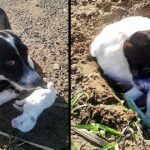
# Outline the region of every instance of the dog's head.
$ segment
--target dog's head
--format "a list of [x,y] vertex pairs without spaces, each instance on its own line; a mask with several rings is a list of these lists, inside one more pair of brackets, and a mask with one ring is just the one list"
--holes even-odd
[[15,86],[24,89],[31,89],[36,87],[40,85],[42,82],[43,81],[36,71],[29,65],[28,58],[28,53],[27,48],[22,42],[20,39],[20,38],[10,31],[6,31],[8,30],[4,31],[0,31],[0,79],[2,80],[6,80],[8,81]]
[[150,31],[141,31],[134,33],[129,39],[125,41],[123,48],[124,54],[128,62],[130,71],[133,77],[133,81],[134,83],[140,90],[145,91],[149,90],[150,88]]
[[33,129],[36,124],[36,121],[37,119],[29,114],[25,113],[23,113],[23,114],[13,119],[11,122],[12,127],[18,129],[23,132],[28,132],[32,129]]

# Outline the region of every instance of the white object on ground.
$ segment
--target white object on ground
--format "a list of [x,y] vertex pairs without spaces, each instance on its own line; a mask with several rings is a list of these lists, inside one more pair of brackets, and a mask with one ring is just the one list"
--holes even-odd
[[36,126],[36,121],[39,115],[47,108],[51,106],[54,102],[56,98],[56,91],[54,87],[52,82],[49,82],[47,85],[47,89],[38,89],[36,90],[30,95],[26,98],[22,100],[16,100],[14,104],[13,105],[15,108],[21,111],[23,111],[23,114],[13,119],[12,119],[11,123],[12,127],[18,129],[23,132],[27,132],[34,128],[35,124]]

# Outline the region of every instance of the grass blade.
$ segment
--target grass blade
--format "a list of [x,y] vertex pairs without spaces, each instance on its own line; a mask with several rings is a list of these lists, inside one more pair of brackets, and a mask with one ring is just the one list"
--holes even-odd
[[104,146],[101,150],[108,150],[112,148],[115,148],[115,150],[118,150],[114,147],[116,147],[116,145],[119,145],[115,142],[111,142],[113,143],[110,143]]
[[117,106],[119,105],[112,105],[114,104],[110,105],[106,105],[102,104],[104,105],[101,104],[100,106],[107,110],[111,110],[109,109],[114,110],[123,110],[128,111],[128,109],[122,105]]
[[150,128],[150,122],[149,118],[147,118],[145,114],[138,108],[134,102],[134,101],[126,99],[125,100],[127,103],[128,107],[132,110],[133,110],[133,112],[137,113],[139,117],[140,118],[142,123],[145,127]]
[[72,141],[71,143],[71,150],[77,150],[77,149],[74,143]]
[[76,110],[81,108],[84,107],[88,106],[88,104],[83,104],[85,105],[81,105],[76,107],[71,111],[74,112]]
[[112,93],[113,96],[117,101],[122,103],[124,101],[122,100],[113,92]]
[[96,126],[100,129],[102,129],[112,134],[123,136],[123,133],[121,132],[106,126],[101,124],[92,124]]
[[88,97],[86,98],[89,99],[89,95],[85,92],[82,92],[78,94],[71,100],[71,106],[72,108],[75,104],[80,98],[80,97],[84,96]]
[[95,126],[91,125],[73,125],[71,126],[79,129],[85,129],[94,131],[98,132],[99,130],[100,129]]
[[117,142],[114,148],[116,149],[114,150],[119,150],[119,146]]
[[72,125],[72,127],[75,127],[80,129],[84,129],[91,130],[95,132],[97,132],[101,129],[112,134],[116,135],[123,136],[123,132],[122,134],[121,132],[114,129],[108,127],[104,125],[98,124],[94,124],[90,125]]

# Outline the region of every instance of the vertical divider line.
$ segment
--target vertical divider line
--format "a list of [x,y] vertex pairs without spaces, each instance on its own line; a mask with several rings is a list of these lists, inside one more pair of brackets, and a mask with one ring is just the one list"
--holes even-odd
[[71,149],[71,109],[70,105],[71,101],[71,0],[68,0],[68,134],[69,132],[68,139],[69,137],[68,142],[68,149]]

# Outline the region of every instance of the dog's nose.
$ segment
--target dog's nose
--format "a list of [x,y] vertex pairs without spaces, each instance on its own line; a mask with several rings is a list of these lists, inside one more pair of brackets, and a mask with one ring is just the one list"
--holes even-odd
[[44,82],[42,78],[40,77],[39,77],[32,82],[32,83],[34,87],[36,87],[41,86]]

